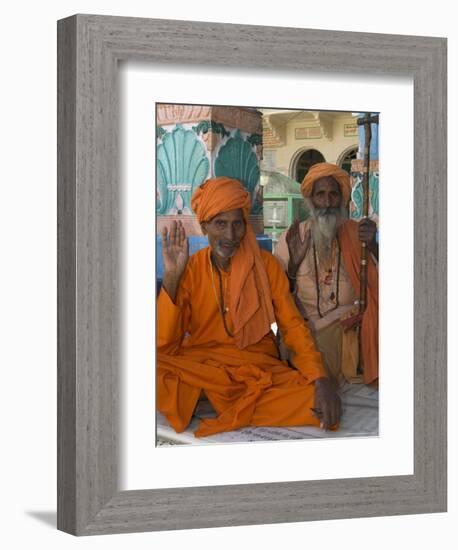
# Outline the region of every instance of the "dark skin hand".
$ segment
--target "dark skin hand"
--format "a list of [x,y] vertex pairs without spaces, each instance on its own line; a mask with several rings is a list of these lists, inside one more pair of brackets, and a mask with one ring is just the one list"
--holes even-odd
[[341,400],[336,390],[336,384],[330,378],[320,378],[315,380],[315,401],[313,411],[314,415],[320,420],[320,427],[326,430],[329,430],[339,422],[342,412]]
[[302,242],[299,229],[300,222],[296,219],[290,227],[286,235],[286,244],[287,242],[290,257],[288,267],[288,275],[295,277],[299,267],[306,255],[311,243],[311,233],[309,229],[306,233]]
[[368,218],[363,218],[359,223],[358,232],[358,236],[360,241],[366,243],[368,249],[375,257],[378,261],[378,245],[376,241],[376,232],[377,228],[375,222]]
[[162,230],[162,252],[164,267],[164,272],[162,285],[169,295],[172,301],[175,302],[179,282],[187,264],[189,253],[189,246],[184,227],[181,221],[179,222],[173,221],[169,230],[165,226]]

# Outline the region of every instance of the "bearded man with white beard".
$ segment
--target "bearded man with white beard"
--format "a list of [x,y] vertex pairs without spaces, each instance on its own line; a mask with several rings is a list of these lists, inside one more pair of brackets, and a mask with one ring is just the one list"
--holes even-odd
[[[281,262],[288,276],[298,309],[307,321],[330,377],[340,384],[345,381],[352,382],[376,383],[378,379],[378,245],[376,239],[376,224],[367,217],[358,222],[347,219],[347,208],[351,192],[350,178],[347,172],[330,163],[319,163],[312,166],[302,182],[301,190],[310,213],[309,219],[303,222],[296,221],[280,237],[275,249],[275,255]],[[368,250],[367,279],[367,305],[363,314],[359,316],[360,258],[361,242],[365,242]],[[287,357],[294,366],[294,357]]]

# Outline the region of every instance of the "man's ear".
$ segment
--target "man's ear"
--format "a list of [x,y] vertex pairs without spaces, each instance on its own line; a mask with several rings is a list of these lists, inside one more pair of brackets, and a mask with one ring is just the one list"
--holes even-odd
[[206,222],[201,222],[200,225],[203,235],[207,235],[207,233]]

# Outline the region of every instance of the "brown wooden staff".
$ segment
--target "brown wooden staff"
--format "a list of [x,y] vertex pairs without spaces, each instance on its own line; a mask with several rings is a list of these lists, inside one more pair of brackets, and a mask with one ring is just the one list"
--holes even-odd
[[[345,331],[356,328],[358,333],[359,351],[359,359],[356,380],[361,381],[364,368],[361,329],[362,318],[367,304],[367,260],[368,254],[366,242],[361,242],[360,267],[360,284],[359,313],[341,322]],[[369,210],[369,180],[370,160],[371,124],[379,122],[379,116],[367,113],[359,119],[356,124],[364,126],[365,136],[363,166],[363,206],[362,219],[368,218]]]
[[[363,117],[359,118],[357,122],[358,126],[364,126],[365,136],[363,164],[363,218],[368,218],[369,212],[369,182],[370,160],[370,145],[372,136],[371,129],[371,123],[379,123],[379,116],[366,113]],[[365,311],[367,303],[367,244],[361,241],[360,270],[360,286],[359,313],[361,314]]]

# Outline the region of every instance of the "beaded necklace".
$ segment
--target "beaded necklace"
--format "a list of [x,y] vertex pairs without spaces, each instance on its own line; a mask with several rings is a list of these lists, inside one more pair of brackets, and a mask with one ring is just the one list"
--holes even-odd
[[[341,249],[337,236],[333,243],[333,248],[331,258],[331,268],[327,271],[330,276],[334,270],[332,265],[334,262],[335,250],[334,246],[336,246],[338,250],[337,264],[335,284],[336,284],[336,291],[331,293],[330,297],[332,301],[336,300],[335,306],[324,313],[326,314],[338,308],[339,306],[339,282],[340,276],[341,254]],[[319,268],[319,262],[316,250],[315,244],[313,241],[313,251],[315,278],[317,301],[317,309],[320,319],[324,316],[320,308],[320,304],[321,290],[318,272]]]
[[[218,267],[212,259],[210,254],[209,259],[210,267],[212,278],[212,284],[216,302],[222,318],[225,331],[229,337],[233,337],[233,334],[229,330],[227,326],[226,318],[225,316],[229,309],[225,304],[225,298],[227,286],[227,278],[226,278],[224,290],[223,289],[222,275]],[[218,300],[214,278],[213,269],[213,265],[214,265],[218,274],[219,280],[220,300]]]

